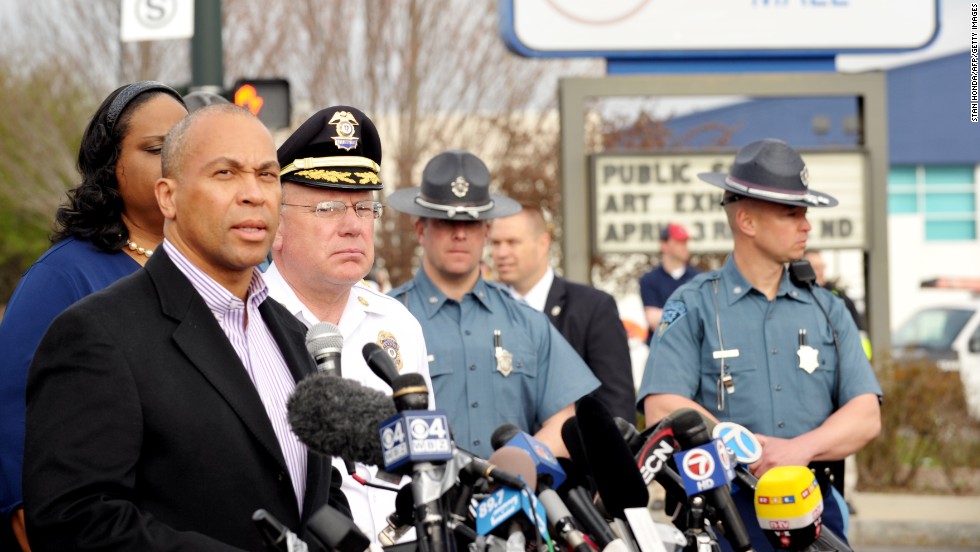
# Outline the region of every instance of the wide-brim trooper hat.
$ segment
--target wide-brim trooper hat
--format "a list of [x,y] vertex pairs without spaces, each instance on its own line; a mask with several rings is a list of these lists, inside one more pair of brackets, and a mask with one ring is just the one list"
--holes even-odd
[[281,180],[310,187],[349,191],[380,190],[384,187],[379,175],[382,156],[380,136],[373,122],[361,111],[353,107],[340,105],[320,110],[296,129],[278,149],[278,158],[281,168]]
[[489,193],[490,175],[485,164],[470,152],[462,150],[450,150],[437,155],[429,161],[423,171],[421,186],[397,190],[387,198],[388,204],[397,211],[420,217],[450,220],[488,220],[512,215],[522,211],[519,203],[505,196]]
[[737,195],[770,202],[801,207],[832,207],[838,205],[838,200],[828,194],[809,189],[808,170],[799,153],[783,141],[772,139],[764,139],[746,145],[737,152],[730,173],[710,172],[696,175],[702,180]]

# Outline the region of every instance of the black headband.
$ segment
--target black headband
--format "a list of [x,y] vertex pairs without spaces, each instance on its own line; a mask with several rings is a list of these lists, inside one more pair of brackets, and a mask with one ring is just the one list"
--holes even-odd
[[167,93],[172,96],[184,106],[184,102],[181,96],[172,88],[160,82],[154,81],[146,80],[130,84],[117,94],[110,105],[106,117],[106,128],[109,134],[111,134],[118,118],[130,102],[142,93],[155,90]]

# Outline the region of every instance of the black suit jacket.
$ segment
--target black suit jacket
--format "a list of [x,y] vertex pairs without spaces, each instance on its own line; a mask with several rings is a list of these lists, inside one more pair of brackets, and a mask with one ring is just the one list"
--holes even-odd
[[[33,550],[265,550],[250,516],[263,507],[295,532],[322,505],[329,502],[349,515],[338,477],[331,477],[330,459],[309,453],[304,508],[300,514],[285,460],[256,388],[208,306],[161,247],[142,270],[73,305],[54,321],[39,346],[28,377],[24,488],[27,527]],[[305,328],[278,303],[267,299],[259,308],[296,381],[316,369],[304,345]]]
[[595,288],[565,280],[556,276],[548,294],[544,311],[555,326],[578,353],[600,381],[602,385],[592,394],[607,407],[612,415],[620,417],[632,423],[636,424],[636,400],[627,335],[614,299],[611,295]]

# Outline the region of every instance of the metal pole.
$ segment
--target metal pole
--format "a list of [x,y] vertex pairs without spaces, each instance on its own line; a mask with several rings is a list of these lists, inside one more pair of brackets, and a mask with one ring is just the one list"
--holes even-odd
[[195,0],[194,15],[194,33],[191,43],[191,54],[192,76],[190,87],[190,91],[200,90],[219,93],[224,89],[222,23],[222,7],[221,0]]

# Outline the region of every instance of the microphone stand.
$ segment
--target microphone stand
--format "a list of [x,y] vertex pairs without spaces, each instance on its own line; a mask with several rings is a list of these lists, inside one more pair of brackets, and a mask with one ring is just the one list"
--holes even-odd
[[720,552],[721,548],[717,541],[712,529],[706,524],[705,499],[701,496],[694,496],[688,502],[688,510],[687,514],[688,522],[688,528],[683,532],[689,543],[683,548],[687,552]]
[[419,547],[422,552],[454,552],[455,544],[450,532],[441,499],[425,500],[429,487],[433,484],[430,479],[435,480],[438,469],[436,465],[430,462],[420,462],[413,465],[412,470],[412,484],[413,498],[416,505],[416,524]]

